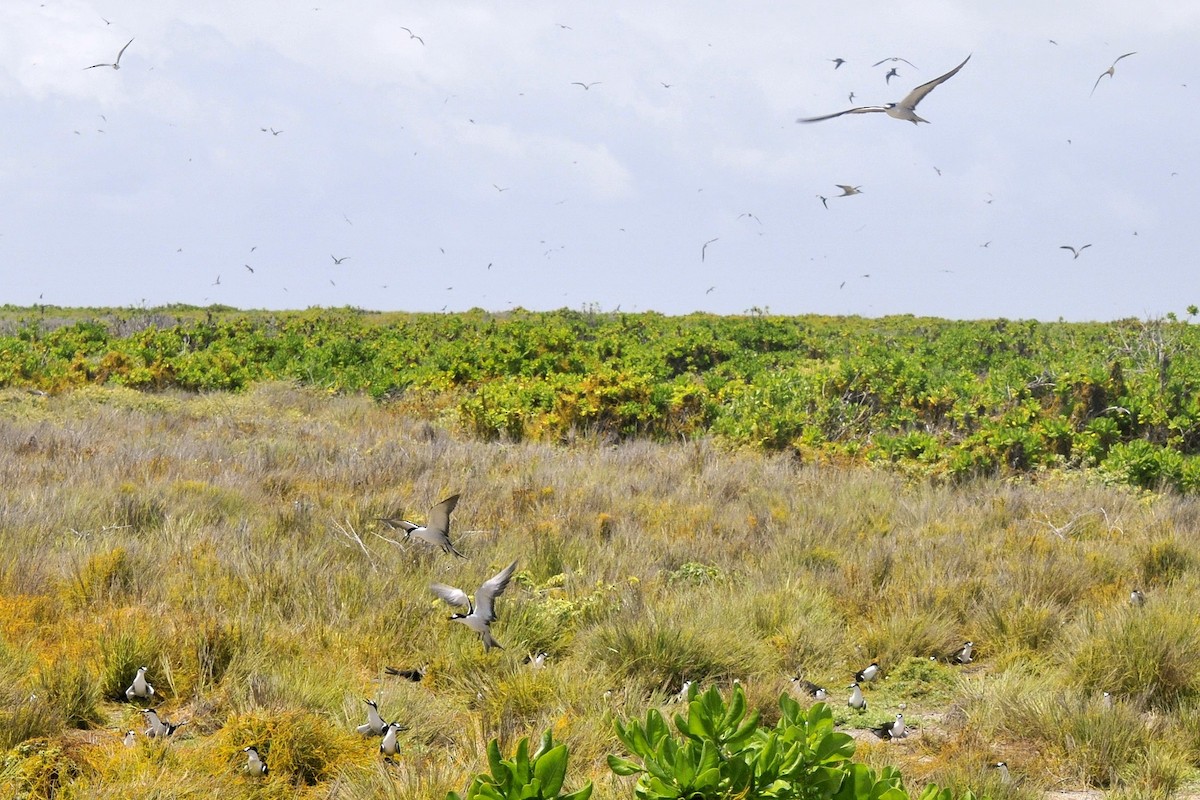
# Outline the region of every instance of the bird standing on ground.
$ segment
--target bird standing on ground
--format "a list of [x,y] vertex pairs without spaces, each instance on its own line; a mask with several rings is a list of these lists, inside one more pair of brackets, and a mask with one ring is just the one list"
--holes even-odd
[[248,746],[243,748],[243,752],[247,754],[247,771],[252,775],[266,776],[268,773],[268,767],[266,762],[259,754],[257,750],[254,746]]
[[990,764],[990,767],[996,769],[999,775],[1002,784],[1011,784],[1011,777],[1006,762],[1001,761]]
[[132,683],[125,691],[125,695],[128,700],[132,700],[134,697],[147,698],[153,696],[155,692],[154,687],[146,681],[145,674],[148,668],[146,666],[142,666],[137,669],[136,675]]
[[374,700],[368,699],[363,700],[367,706],[368,722],[355,728],[357,732],[364,735],[374,735],[379,736],[384,734],[387,725],[379,714],[377,704]]
[[1107,70],[1102,73],[1097,79],[1089,95],[1089,96],[1093,95],[1103,77],[1108,76],[1111,78],[1115,76],[1115,66],[1117,62],[1126,57],[1136,54],[1136,50],[1122,55],[1117,58]]
[[426,525],[419,526],[407,520],[390,518],[378,518],[392,528],[399,528],[405,530],[405,539],[413,538],[440,547],[443,551],[464,559],[467,557],[457,550],[450,541],[450,515],[460,498],[460,494],[455,494],[440,502],[429,510]]
[[494,610],[495,599],[503,593],[510,581],[518,562],[514,560],[507,567],[484,583],[476,590],[473,602],[461,589],[439,583],[430,584],[430,590],[448,604],[468,608],[467,613],[455,613],[449,619],[459,622],[480,635],[486,652],[495,647],[503,649],[490,632],[490,624],[497,619]]
[[848,114],[879,113],[884,113],[894,118],[909,121],[915,124],[928,121],[918,116],[915,112],[916,106],[936,87],[955,75],[970,59],[970,54],[963,62],[947,73],[915,88],[906,96],[901,101],[880,106],[868,106],[854,108],[844,111],[812,118],[800,118],[796,122],[807,123],[821,121]]
[[123,54],[130,44],[132,43],[133,39],[132,39],[119,51],[118,55],[113,63],[102,63],[93,65],[85,68],[85,70],[100,67],[110,67],[116,70],[120,68],[120,61]]
[[867,708],[867,702],[858,683],[854,682],[849,687],[852,691],[847,703],[851,707],[861,712],[865,712]]
[[1130,595],[1130,603],[1136,606],[1140,606],[1144,605],[1146,599],[1144,594],[1140,588],[1135,588]]
[[967,640],[962,647],[950,658],[952,662],[960,664],[969,664],[973,660],[972,656],[973,648],[973,642]]
[[136,743],[136,733],[133,729],[126,731],[122,741],[124,747],[133,747]]
[[398,754],[399,746],[396,735],[399,731],[404,730],[403,726],[396,722],[392,722],[386,726],[383,738],[379,746],[379,751],[386,756],[394,756]]
[[546,659],[548,654],[543,651],[530,655],[525,658],[523,663],[529,666],[529,668],[535,670],[544,668]]

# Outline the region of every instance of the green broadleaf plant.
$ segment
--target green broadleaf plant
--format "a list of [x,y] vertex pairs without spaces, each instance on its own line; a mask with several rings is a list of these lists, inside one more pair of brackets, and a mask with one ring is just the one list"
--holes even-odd
[[[554,745],[552,731],[546,730],[537,751],[530,757],[528,736],[519,741],[513,759],[502,759],[497,740],[490,740],[487,751],[490,773],[478,773],[467,789],[466,800],[589,800],[593,789],[590,781],[574,792],[559,794],[565,779],[568,750],[565,744]],[[462,800],[457,793],[450,792],[445,800]]]

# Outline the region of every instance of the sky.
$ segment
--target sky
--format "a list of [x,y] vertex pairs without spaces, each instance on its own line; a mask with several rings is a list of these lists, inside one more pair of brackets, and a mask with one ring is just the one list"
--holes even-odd
[[[172,303],[278,309],[341,305],[384,311],[548,309],[850,315],[914,314],[959,319],[1105,320],[1183,315],[1200,296],[1191,228],[1200,218],[1200,3],[1159,0],[799,2],[396,2],[392,0],[0,0],[0,303],[72,306],[155,306]],[[798,125],[796,119],[894,101],[969,57],[962,70],[923,99],[920,126],[873,112]],[[860,194],[840,198],[838,184],[862,187]]]

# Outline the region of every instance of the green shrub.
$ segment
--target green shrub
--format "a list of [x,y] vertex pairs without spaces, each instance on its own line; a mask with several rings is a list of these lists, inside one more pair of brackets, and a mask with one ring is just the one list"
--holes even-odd
[[[464,800],[588,800],[592,793],[592,785],[590,781],[574,792],[560,793],[565,780],[568,750],[565,744],[555,745],[551,731],[547,730],[537,751],[530,757],[528,736],[519,741],[513,759],[502,759],[496,738],[490,741],[487,750],[490,773],[481,773],[473,777]],[[461,800],[457,793],[449,792],[446,800]]]

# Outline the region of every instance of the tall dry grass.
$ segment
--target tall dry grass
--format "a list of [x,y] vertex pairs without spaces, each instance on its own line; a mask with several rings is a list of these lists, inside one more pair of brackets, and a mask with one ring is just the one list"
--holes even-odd
[[[595,779],[597,798],[629,797],[628,787],[607,775],[604,756],[616,748],[610,720],[668,702],[684,680],[742,684],[767,720],[795,674],[826,686],[843,726],[860,730],[903,711],[916,732],[909,740],[864,748],[864,758],[902,765],[915,776],[1010,797],[1030,796],[1033,787],[1093,785],[1128,793],[1177,789],[1200,759],[1195,713],[1200,649],[1195,634],[1198,507],[1192,498],[1141,495],[1074,477],[932,486],[884,472],[797,463],[789,458],[723,450],[704,440],[670,445],[576,441],[570,445],[482,443],[393,405],[270,384],[243,395],[196,396],[89,389],[50,398],[8,391],[0,401],[0,746],[8,749],[0,793],[38,796],[32,787],[68,786],[73,796],[246,796],[436,797],[464,788],[493,736],[507,743],[548,728],[572,747],[571,773]],[[426,588],[433,579],[472,590],[514,558],[521,562],[493,630],[506,649],[488,654]],[[432,503],[461,491],[452,531],[466,562],[398,538],[375,518],[402,514],[421,521]],[[366,697],[409,726],[396,764],[380,763],[372,740],[354,735]],[[171,743],[118,744],[124,728],[143,728],[138,709],[146,704],[171,720],[189,719]],[[872,659],[884,666],[884,678],[867,688],[868,714],[845,710],[846,683]],[[240,747],[261,744],[273,772],[266,782],[244,775]],[[125,703],[124,688],[144,663],[157,692],[149,702]],[[985,764],[1004,757],[1021,783],[1000,787]],[[963,668],[939,660],[971,638],[977,661]],[[420,684],[386,675],[388,665],[427,668]],[[1126,598],[1135,584],[1147,590],[1148,604],[1134,610]],[[548,651],[546,668],[532,672],[522,659]],[[1118,698],[1112,710],[1095,705],[1105,689]]]

